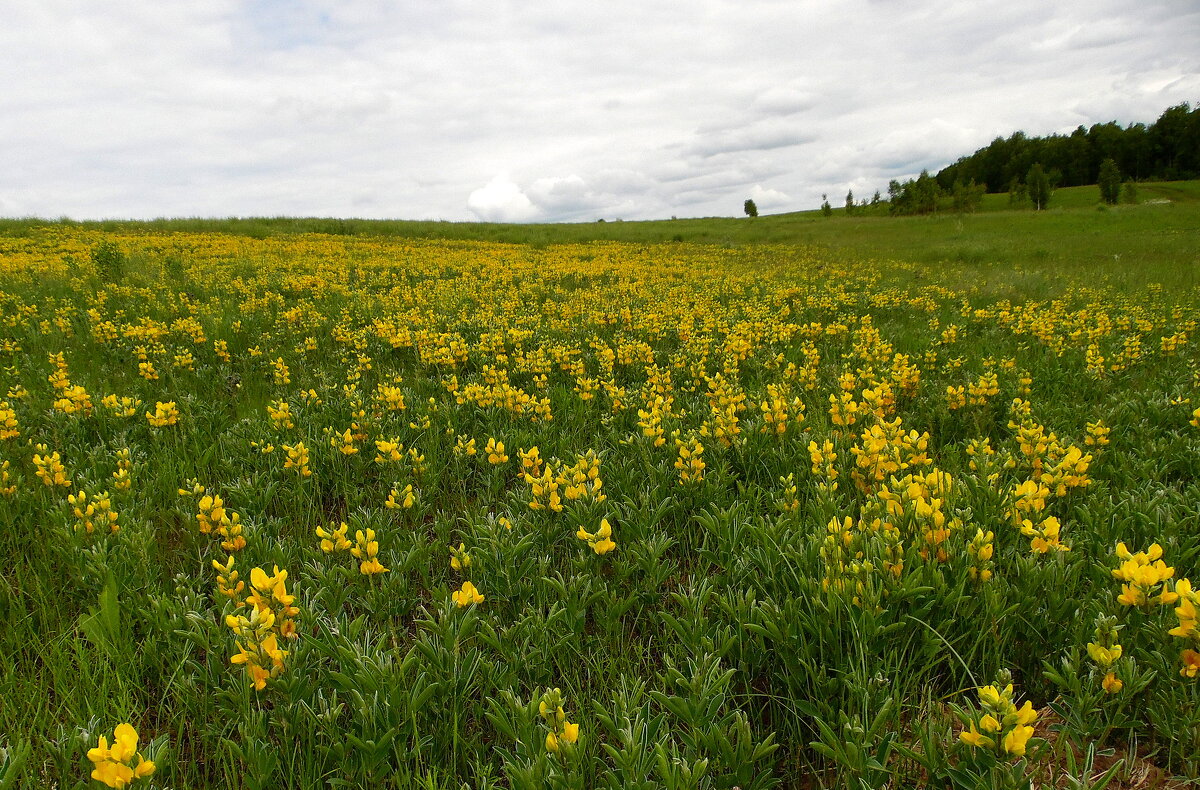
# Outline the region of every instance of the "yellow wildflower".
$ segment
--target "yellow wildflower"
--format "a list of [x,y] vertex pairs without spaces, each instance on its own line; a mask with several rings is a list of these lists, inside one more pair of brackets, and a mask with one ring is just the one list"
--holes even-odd
[[602,555],[616,548],[615,542],[611,538],[613,529],[605,517],[601,522],[596,533],[591,533],[580,527],[575,535],[580,539],[586,541],[597,555]]
[[465,581],[459,590],[452,592],[452,600],[458,607],[462,608],[472,604],[483,603],[484,597],[470,581]]
[[152,427],[165,427],[177,425],[179,418],[179,412],[174,401],[165,403],[161,402],[156,402],[155,413],[146,412],[145,416]]
[[[87,756],[94,766],[91,777],[111,788],[122,788],[137,780],[152,775],[156,767],[152,761],[147,760],[137,750],[139,735],[130,723],[122,723],[115,728],[113,745],[109,747],[107,739],[104,735],[99,736],[98,745],[88,751]],[[136,764],[130,764],[136,758]]]
[[377,558],[379,546],[374,529],[356,530],[356,545],[350,549],[350,553],[356,558],[360,560],[360,572],[364,575],[375,575],[389,572],[388,568],[384,567]]

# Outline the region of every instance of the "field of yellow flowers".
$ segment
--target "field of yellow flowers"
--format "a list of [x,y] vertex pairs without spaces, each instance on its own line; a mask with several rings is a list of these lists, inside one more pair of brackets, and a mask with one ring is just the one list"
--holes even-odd
[[1035,297],[1019,267],[1000,274],[864,260],[799,247],[597,243],[543,246],[303,235],[258,240],[229,234],[120,232],[50,225],[0,240],[0,787],[182,787],[664,788],[1089,786],[1200,773],[1200,595],[1188,580],[1200,556],[1200,300],[1196,291],[1067,279]]

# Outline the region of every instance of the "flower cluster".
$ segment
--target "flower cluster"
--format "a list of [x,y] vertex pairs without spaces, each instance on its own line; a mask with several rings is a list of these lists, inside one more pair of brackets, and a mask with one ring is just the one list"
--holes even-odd
[[1154,605],[1167,605],[1175,602],[1179,596],[1174,592],[1167,589],[1166,582],[1174,576],[1174,568],[1167,566],[1162,559],[1163,549],[1158,543],[1154,543],[1146,552],[1131,553],[1122,541],[1116,546],[1115,553],[1121,564],[1111,572],[1113,577],[1122,582],[1122,591],[1117,600],[1121,605],[1148,608]]
[[579,736],[579,724],[569,722],[566,717],[560,688],[555,688],[545,693],[539,703],[539,714],[546,730],[545,747],[548,752],[553,754],[566,753],[577,744]]
[[78,533],[90,535],[98,528],[107,528],[109,532],[115,533],[119,530],[118,521],[118,513],[113,509],[110,496],[107,491],[101,491],[89,497],[87,491],[81,491],[77,494],[68,495],[68,500],[75,518],[74,530]]
[[586,542],[597,555],[602,555],[616,548],[616,544],[612,539],[612,529],[607,518],[603,518],[596,533],[591,533],[580,527],[576,533],[577,538]]
[[1010,682],[1002,687],[998,684],[979,687],[977,693],[981,709],[975,712],[969,719],[968,728],[960,733],[961,741],[971,747],[991,750],[1001,757],[1024,755],[1038,715],[1028,700],[1018,709],[1013,701],[1013,687]]
[[60,486],[70,488],[73,482],[67,477],[65,467],[58,452],[56,451],[46,455],[47,449],[45,445],[38,444],[35,448],[39,451],[33,455],[32,460],[35,467],[36,475],[47,487]]
[[99,735],[98,745],[87,752],[87,758],[95,765],[90,777],[112,788],[123,788],[139,779],[151,776],[156,770],[155,762],[146,759],[138,750],[139,735],[134,727],[128,723],[121,723],[115,728],[113,744],[110,748],[106,735]]
[[305,478],[312,476],[308,449],[303,442],[298,442],[294,445],[283,445],[283,448],[287,454],[284,465],[284,469],[294,469],[300,477]]
[[15,412],[7,401],[0,401],[0,440],[17,438],[20,434],[18,421]]
[[484,451],[487,455],[488,464],[499,465],[506,463],[510,457],[506,454],[504,443],[495,439],[494,437],[489,437],[486,445]]
[[[240,551],[247,545],[240,516],[236,511],[227,510],[221,497],[215,494],[205,494],[198,501],[197,520],[201,534],[211,534],[221,538],[221,547],[228,552]],[[199,486],[199,493],[204,491],[203,486]]]
[[1094,640],[1088,643],[1086,647],[1089,656],[1100,671],[1105,673],[1102,682],[1102,686],[1105,692],[1111,694],[1118,693],[1124,686],[1123,681],[1118,678],[1114,670],[1114,666],[1124,653],[1123,647],[1118,641],[1118,627],[1114,617],[1102,617],[1098,619]]
[[180,414],[174,401],[169,402],[156,402],[155,411],[144,413],[151,427],[167,427],[177,425]]
[[268,576],[262,568],[257,567],[251,570],[249,594],[241,604],[249,608],[249,614],[231,614],[226,617],[226,624],[234,633],[238,651],[230,660],[232,664],[245,666],[248,677],[256,690],[263,690],[268,679],[278,676],[283,670],[288,651],[279,647],[279,638],[295,638],[297,634],[294,618],[300,611],[294,604],[295,596],[286,592],[287,572],[275,566],[272,576]]
[[1169,631],[1170,635],[1189,640],[1190,647],[1183,650],[1181,654],[1182,667],[1179,673],[1185,678],[1197,678],[1200,674],[1200,627],[1198,627],[1198,611],[1200,611],[1200,594],[1193,590],[1190,580],[1185,578],[1177,581],[1174,587],[1174,592],[1178,597],[1179,606],[1174,610],[1179,624]]
[[349,550],[354,544],[347,538],[348,526],[345,522],[340,522],[338,526],[330,531],[318,525],[315,529],[315,533],[320,540],[321,551],[327,554],[336,552]]
[[696,483],[703,480],[706,465],[703,459],[704,447],[698,439],[694,437],[685,440],[675,437],[678,457],[673,467],[678,470],[680,484]]
[[350,548],[350,554],[360,561],[360,572],[364,575],[376,575],[388,572],[388,568],[384,567],[378,559],[379,544],[376,538],[376,532],[369,528],[365,530],[357,530],[355,536],[355,545]]
[[470,581],[465,581],[462,585],[460,589],[452,592],[452,600],[459,608],[463,608],[473,604],[483,603],[484,597]]

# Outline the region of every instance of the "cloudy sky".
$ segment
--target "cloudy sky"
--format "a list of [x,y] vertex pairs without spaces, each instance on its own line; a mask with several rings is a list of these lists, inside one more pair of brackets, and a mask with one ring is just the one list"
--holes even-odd
[[1200,101],[1200,4],[1194,0],[1007,0],[1004,4],[939,0],[696,0],[685,2],[538,0],[203,0],[30,0],[7,4],[0,34],[0,216],[113,217],[289,215],[462,220],[561,221],[739,215],[747,197],[764,213],[816,208],[823,192],[839,204],[850,187],[861,197],[924,168],[934,170],[1017,128],[1038,135],[1103,121],[1152,122],[1168,105]]

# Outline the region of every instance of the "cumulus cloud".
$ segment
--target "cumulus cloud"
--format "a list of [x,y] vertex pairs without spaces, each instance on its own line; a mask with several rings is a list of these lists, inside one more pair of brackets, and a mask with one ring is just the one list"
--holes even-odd
[[535,219],[541,213],[525,193],[505,175],[498,175],[486,185],[471,192],[467,200],[467,208],[480,220],[491,222],[526,222]]
[[318,215],[523,221],[739,214],[746,195],[773,212],[816,207],[822,194],[867,193],[926,168],[935,169],[1017,128],[1039,135],[1103,121],[1152,121],[1164,107],[1200,96],[1200,10],[1177,0],[1015,0],[980,12],[978,4],[907,0],[848,5],[811,0],[707,1],[687,9],[622,0],[593,5],[543,2],[481,4],[458,0],[429,5],[371,0],[213,0],[203,3],[80,4],[71,0],[14,4],[0,30],[0,70],[13,77],[0,94],[0,147],[11,153],[0,173],[0,212],[88,218],[175,215]]
[[755,204],[758,209],[766,209],[783,207],[788,205],[790,201],[789,196],[785,193],[775,189],[765,188],[756,183],[749,191],[749,197],[754,200]]

